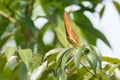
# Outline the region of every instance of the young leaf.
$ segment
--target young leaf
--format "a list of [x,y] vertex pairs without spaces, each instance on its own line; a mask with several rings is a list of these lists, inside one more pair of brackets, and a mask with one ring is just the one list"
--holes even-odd
[[16,47],[8,46],[6,49],[5,54],[6,56],[8,61],[9,61],[11,57],[14,53],[16,49],[14,48]]
[[29,70],[30,65],[29,65],[32,58],[32,51],[29,49],[21,49],[23,50],[18,50],[18,52],[21,58],[25,64],[28,70]]

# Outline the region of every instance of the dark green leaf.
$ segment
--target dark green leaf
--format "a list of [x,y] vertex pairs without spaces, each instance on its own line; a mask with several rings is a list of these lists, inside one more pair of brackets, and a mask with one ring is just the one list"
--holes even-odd
[[102,17],[105,9],[105,6],[101,9],[100,14],[100,19]]
[[4,20],[0,20],[0,38],[2,36],[4,32],[8,25],[8,21],[3,19]]
[[[102,40],[110,47],[111,47],[108,41],[104,35],[99,31],[93,27],[92,23],[90,21],[82,12],[78,11],[74,13],[75,21],[77,25],[79,25],[80,28],[84,31],[92,35],[96,38],[100,38]],[[87,35],[86,34],[86,36],[87,36]]]
[[0,39],[0,48],[4,47],[3,46],[9,39],[12,35],[9,35],[5,37],[2,39]]
[[35,35],[37,31],[37,29],[34,24],[32,20],[31,20],[29,16],[28,18],[28,15],[23,14],[19,13],[18,15],[20,19],[21,25],[22,28],[22,24],[23,25],[31,30],[31,32]]
[[113,2],[113,3],[120,15],[120,4],[118,2],[114,1]]

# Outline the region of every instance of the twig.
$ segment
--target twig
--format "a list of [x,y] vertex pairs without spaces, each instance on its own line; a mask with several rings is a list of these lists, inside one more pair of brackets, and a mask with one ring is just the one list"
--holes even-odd
[[89,70],[82,62],[80,62],[81,64],[86,70],[87,71],[92,75],[98,79],[100,80],[100,78],[90,71]]
[[0,11],[0,15],[1,15],[6,18],[13,23],[17,22],[16,21],[15,19],[10,16],[6,13],[2,11]]

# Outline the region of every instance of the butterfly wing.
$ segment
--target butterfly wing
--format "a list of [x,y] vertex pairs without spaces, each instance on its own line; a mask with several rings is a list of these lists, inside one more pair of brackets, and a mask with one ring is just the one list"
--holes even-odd
[[67,12],[64,12],[64,22],[66,34],[66,39],[67,37],[68,42],[74,46],[77,46],[78,44],[78,39],[76,34],[73,28],[72,22],[71,21]]

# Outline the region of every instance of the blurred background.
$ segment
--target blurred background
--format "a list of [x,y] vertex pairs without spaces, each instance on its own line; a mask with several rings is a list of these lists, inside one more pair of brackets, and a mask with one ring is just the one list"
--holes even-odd
[[66,11],[70,12],[70,17],[73,23],[74,27],[75,30],[79,38],[79,43],[82,44],[91,44],[97,46],[104,56],[107,56],[120,58],[120,40],[119,36],[120,32],[120,0],[69,0],[50,0],[52,1],[46,0],[0,0],[0,49],[1,53],[5,51],[6,46],[14,46],[18,48],[30,48],[35,52],[41,53],[44,54],[51,49],[59,47],[68,47],[68,43],[66,39],[66,36],[64,28],[63,15],[64,11]]

